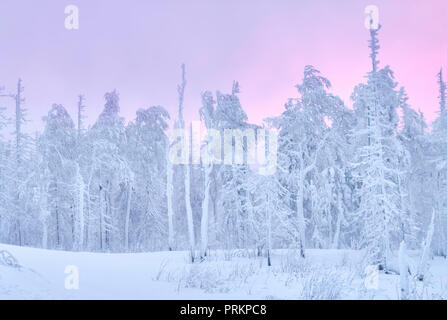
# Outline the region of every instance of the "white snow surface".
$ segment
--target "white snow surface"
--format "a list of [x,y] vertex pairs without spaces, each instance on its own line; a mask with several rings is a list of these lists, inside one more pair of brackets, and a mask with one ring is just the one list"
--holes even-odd
[[[0,245],[0,250],[7,250],[19,261],[20,269],[0,264],[0,299],[399,299],[399,275],[379,273],[378,289],[367,289],[364,284],[365,278],[362,252],[351,250],[325,250],[321,249],[307,250],[307,256],[303,261],[296,250],[275,250],[272,259],[272,267],[267,267],[266,259],[244,250],[222,251],[212,251],[206,260],[192,264],[189,261],[189,253],[184,251],[117,254],[56,251],[6,245]],[[430,269],[424,282],[411,280],[410,289],[412,299],[443,299],[447,297],[447,259],[436,257],[429,261]],[[66,266],[77,266],[79,273],[79,288],[75,290],[66,290],[65,285],[65,270]],[[409,251],[410,267],[414,270],[420,253]]]

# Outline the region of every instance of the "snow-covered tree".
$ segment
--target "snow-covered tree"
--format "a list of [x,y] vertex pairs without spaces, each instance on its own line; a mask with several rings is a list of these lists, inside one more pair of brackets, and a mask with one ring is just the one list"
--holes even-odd
[[330,87],[330,81],[321,76],[319,71],[311,66],[305,66],[304,76],[301,84],[297,85],[301,97],[296,99],[289,99],[281,116],[269,120],[279,131],[278,167],[281,175],[280,180],[288,191],[288,197],[285,198],[291,211],[290,224],[296,229],[296,239],[299,244],[301,256],[305,257],[307,221],[314,216],[310,209],[315,198],[316,192],[312,192],[318,179],[319,170],[323,169],[324,165],[322,161],[325,157],[322,152],[327,152],[328,139],[330,131],[325,115],[331,107],[341,108],[343,104],[340,99],[325,91]]
[[[188,235],[190,255],[191,261],[194,262],[195,258],[195,236],[193,216],[191,204],[191,175],[190,171],[189,154],[187,164],[183,164],[184,172],[184,183],[185,191],[184,189],[186,214],[188,230]],[[183,115],[184,101],[184,95],[186,84],[186,75],[185,66],[183,63],[182,68],[182,81],[180,85],[178,85],[178,97],[179,105],[178,118],[179,124],[181,129],[185,130],[185,123]]]
[[[224,94],[220,92],[216,92],[216,109],[214,113],[214,124],[216,128],[220,133],[222,150],[226,158],[221,165],[216,166],[216,183],[219,187],[217,198],[217,203],[215,215],[216,222],[215,223],[219,228],[217,236],[218,241],[226,248],[248,248],[252,243],[251,233],[248,223],[248,217],[250,203],[249,199],[250,195],[248,191],[250,180],[250,169],[246,158],[248,143],[244,143],[244,135],[248,141],[246,134],[251,134],[245,130],[255,128],[247,122],[247,116],[241,105],[238,95],[239,91],[239,86],[237,82],[234,82],[231,94]],[[241,150],[244,155],[242,161],[236,161],[236,154],[237,150]]]
[[24,106],[25,101],[24,96],[24,89],[21,78],[17,83],[16,91],[14,93],[0,94],[1,97],[12,98],[15,103],[14,117],[13,122],[14,130],[12,134],[14,140],[12,144],[8,146],[7,157],[4,163],[6,178],[9,188],[4,192],[7,199],[8,210],[4,220],[7,224],[8,242],[19,245],[25,244],[26,231],[27,225],[31,227],[29,223],[33,223],[27,218],[30,211],[27,207],[29,198],[27,197],[26,190],[29,185],[26,183],[29,179],[30,173],[29,167],[27,166],[30,155],[30,151],[32,140],[28,134],[24,131],[23,126],[26,121],[26,110]]
[[443,71],[441,67],[440,71],[437,76],[438,76],[439,93],[439,97],[440,111],[441,113],[445,111],[447,104],[447,87],[443,77]]
[[82,135],[84,130],[83,118],[84,120],[85,118],[84,111],[86,107],[85,108],[84,101],[85,103],[85,98],[83,95],[79,95],[78,97],[77,112],[77,135],[79,140]]
[[357,182],[356,194],[359,202],[359,206],[356,212],[357,223],[363,229],[361,243],[367,250],[370,263],[379,265],[379,268],[387,269],[390,257],[390,251],[395,248],[404,237],[402,225],[407,225],[402,208],[402,191],[399,187],[399,179],[403,173],[400,166],[400,156],[403,151],[402,145],[397,138],[398,114],[399,98],[393,73],[388,66],[379,70],[376,58],[379,49],[376,29],[371,31],[370,45],[373,70],[367,74],[367,83],[358,85],[355,89],[352,97],[357,118],[357,125],[353,131],[354,138],[356,145],[353,166],[353,174]]
[[446,138],[447,130],[447,112],[445,108],[446,99],[445,89],[446,85],[442,76],[442,69],[438,76],[438,81],[440,94],[439,99],[439,114],[432,125],[432,131],[429,138],[430,144],[427,157],[430,164],[432,165],[430,174],[431,180],[431,201],[436,212],[436,220],[433,244],[436,255],[447,256],[447,231],[446,227],[447,219],[447,203],[445,197],[447,190],[447,142]]
[[[213,159],[214,155],[214,151],[212,147],[213,143],[212,139],[217,138],[208,133],[205,142],[205,149],[207,162],[202,159],[202,163],[204,180],[204,185],[203,198],[201,206],[202,211],[201,220],[201,238],[200,253],[201,259],[204,259],[207,253],[209,241],[209,227],[211,195],[211,186],[215,176],[213,175],[214,167],[214,163]],[[207,91],[202,94],[202,108],[199,110],[201,118],[205,122],[205,127],[209,130],[215,130],[214,116],[215,108],[215,102],[211,92]]]
[[[130,165],[133,177],[128,182],[127,188],[125,217],[125,248],[134,250],[151,247],[162,249],[166,248],[165,236],[167,232],[166,223],[167,207],[166,202],[167,192],[166,194],[167,157],[168,139],[165,133],[168,127],[167,121],[170,117],[167,111],[162,106],[153,106],[146,109],[138,109],[135,121],[130,123],[126,130],[127,139],[126,156]],[[173,247],[173,238],[168,241],[169,249]],[[170,232],[169,237],[174,237]]]
[[421,235],[419,226],[427,221],[426,210],[430,211],[430,207],[426,201],[430,198],[427,193],[430,192],[430,179],[425,179],[430,173],[430,167],[427,162],[425,150],[427,149],[428,143],[426,135],[426,130],[427,126],[421,112],[417,112],[408,105],[408,98],[403,88],[400,88],[399,97],[402,119],[402,127],[398,134],[404,149],[400,157],[400,162],[401,168],[405,170],[399,177],[399,187],[401,190],[401,199],[403,214],[407,215],[410,225],[407,226],[407,234],[406,243],[414,247],[419,245],[417,240]]
[[75,209],[76,203],[75,171],[74,161],[76,146],[76,135],[74,123],[66,110],[62,105],[54,104],[48,114],[44,119],[45,123],[45,127],[44,132],[38,144],[43,158],[44,163],[39,172],[48,173],[45,179],[39,183],[40,197],[39,205],[44,216],[45,214],[45,209],[49,210],[51,217],[48,227],[51,237],[48,243],[51,247],[70,250],[74,248],[75,244],[75,230],[77,221],[77,217]]
[[90,225],[94,221],[95,228],[91,227],[89,231],[91,234],[90,239],[96,242],[93,248],[101,250],[116,250],[121,247],[125,246],[124,234],[125,218],[121,213],[127,204],[128,188],[129,184],[132,179],[133,174],[128,162],[124,156],[123,151],[126,140],[124,123],[124,119],[119,116],[120,107],[119,104],[119,94],[115,91],[105,94],[106,103],[103,111],[89,132],[88,139],[92,149],[92,162],[95,193],[94,209],[95,217],[90,217]]

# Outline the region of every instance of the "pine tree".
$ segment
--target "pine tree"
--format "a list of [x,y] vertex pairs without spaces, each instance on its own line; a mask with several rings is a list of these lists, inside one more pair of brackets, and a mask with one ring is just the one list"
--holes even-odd
[[[41,170],[42,174],[49,173],[47,182],[40,185],[42,192],[41,197],[47,197],[47,199],[42,198],[40,202],[44,215],[46,207],[50,211],[51,217],[50,227],[48,232],[51,232],[51,242],[47,243],[52,247],[72,250],[75,246],[76,213],[73,206],[76,193],[74,185],[75,179],[73,160],[75,156],[76,139],[74,123],[66,110],[62,105],[54,104],[44,119],[45,123],[45,127],[44,132],[39,142],[39,147],[43,155]],[[46,189],[47,194],[43,194]]]
[[83,113],[85,109],[86,108],[84,104],[85,98],[83,95],[79,95],[78,98],[79,98],[77,108],[77,133],[78,139],[79,141],[81,137],[84,129],[83,126],[83,119],[85,119],[85,117]]
[[430,190],[429,181],[426,177],[429,173],[430,166],[427,162],[425,151],[427,147],[428,143],[425,131],[427,126],[422,115],[410,107],[407,102],[408,98],[403,87],[399,93],[399,101],[402,117],[402,127],[398,134],[399,139],[404,148],[403,152],[400,156],[400,163],[405,173],[399,176],[399,186],[401,189],[401,200],[403,213],[406,215],[409,223],[405,232],[409,237],[405,238],[406,243],[415,246],[419,245],[415,242],[420,235],[415,232],[419,229],[418,225],[425,224],[426,215],[426,211],[431,209],[426,207],[427,192]]
[[27,210],[23,207],[26,201],[24,201],[26,185],[22,183],[30,173],[26,165],[30,150],[31,137],[23,131],[23,126],[26,121],[26,110],[24,107],[25,100],[23,94],[24,89],[21,78],[17,83],[17,88],[15,93],[7,94],[1,94],[0,96],[12,98],[15,102],[14,125],[15,129],[13,133],[14,139],[14,157],[9,163],[9,167],[12,171],[9,176],[11,184],[9,202],[11,206],[9,210],[10,221],[9,236],[8,238],[11,243],[21,245],[23,244],[25,235],[23,231],[24,228],[23,223],[26,219]]
[[96,225],[95,229],[90,228],[91,236],[98,241],[94,247],[100,250],[110,250],[117,249],[124,246],[123,236],[125,224],[124,217],[118,213],[127,205],[127,198],[123,195],[129,191],[122,188],[123,184],[128,186],[132,178],[133,174],[128,162],[124,155],[126,140],[124,119],[118,115],[120,110],[118,93],[115,90],[105,94],[105,98],[106,102],[103,110],[98,119],[91,129],[87,138],[92,147],[93,153],[92,160],[93,176],[95,187],[95,199]]
[[362,244],[366,247],[370,264],[379,264],[379,268],[387,269],[392,248],[396,247],[404,235],[402,233],[402,225],[404,221],[402,211],[402,192],[399,188],[399,178],[402,173],[400,168],[399,157],[403,149],[401,143],[396,137],[398,121],[397,108],[399,104],[398,94],[395,89],[396,85],[392,71],[388,67],[378,70],[377,52],[379,47],[377,36],[377,30],[371,30],[370,48],[373,70],[367,74],[367,83],[356,87],[352,96],[354,103],[354,109],[358,118],[358,123],[353,133],[356,146],[353,174],[359,184],[356,193],[360,203],[357,212],[357,222],[361,224],[363,232]]
[[444,82],[443,75],[443,71],[441,67],[439,74],[438,72],[439,95],[440,113],[444,112],[447,104],[447,100],[446,83]]
[[434,248],[435,254],[443,256],[447,256],[447,231],[445,226],[447,222],[447,204],[444,195],[447,190],[447,145],[446,141],[447,127],[447,112],[445,108],[445,83],[442,76],[442,69],[438,76],[438,82],[440,95],[439,98],[439,114],[432,125],[432,131],[429,138],[430,142],[430,147],[428,156],[429,162],[433,165],[431,169],[432,185],[432,199],[436,213],[436,220],[433,244]]
[[[160,250],[166,248],[166,225],[168,221],[166,212],[169,208],[167,204],[167,184],[166,177],[169,163],[166,152],[169,142],[165,132],[168,127],[167,121],[170,117],[167,111],[162,106],[154,106],[138,110],[135,121],[129,123],[126,129],[127,142],[125,155],[132,173],[125,186],[127,190],[125,194],[126,203],[125,214],[125,248],[135,250],[139,248],[146,248],[155,247]],[[168,242],[169,248],[173,248],[173,232],[168,225]]]

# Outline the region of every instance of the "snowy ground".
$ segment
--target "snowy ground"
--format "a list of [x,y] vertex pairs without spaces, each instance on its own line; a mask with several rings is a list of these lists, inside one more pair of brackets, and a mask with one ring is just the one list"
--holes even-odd
[[[207,261],[193,264],[188,263],[187,252],[162,252],[131,254],[78,253],[27,248],[5,245],[0,245],[0,250],[7,250],[15,256],[20,264],[21,268],[14,268],[0,264],[0,299],[394,299],[398,298],[398,290],[399,276],[379,274],[378,289],[365,287],[365,267],[362,263],[362,252],[347,250],[308,250],[306,260],[299,259],[296,252],[284,250],[276,251],[272,258],[272,267],[267,267],[265,258],[259,258],[245,251],[213,251]],[[424,282],[412,281],[410,285],[413,299],[440,299],[447,298],[447,259],[435,258],[431,263],[429,275]],[[76,266],[79,272],[79,290],[67,290],[65,286],[67,275],[65,271],[67,266]],[[412,260],[417,261],[418,252],[410,252]]]

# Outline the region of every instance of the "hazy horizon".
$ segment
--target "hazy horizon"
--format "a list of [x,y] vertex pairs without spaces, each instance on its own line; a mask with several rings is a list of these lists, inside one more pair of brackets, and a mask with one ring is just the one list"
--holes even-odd
[[[41,118],[46,115],[53,103],[63,104],[75,121],[77,96],[84,93],[86,100],[87,125],[93,123],[104,107],[104,93],[117,88],[121,99],[121,114],[128,121],[134,119],[136,110],[154,105],[164,106],[175,119],[177,108],[177,96],[176,87],[180,80],[180,64],[186,63],[187,81],[185,108],[186,121],[199,120],[200,93],[206,90],[230,92],[233,80],[239,81],[241,103],[251,122],[260,123],[264,118],[280,114],[288,97],[297,97],[295,85],[301,80],[304,65],[312,64],[333,83],[331,92],[341,97],[351,107],[350,95],[355,85],[363,81],[370,68],[369,49],[367,45],[369,34],[364,25],[366,5],[373,4],[379,6],[382,28],[379,34],[381,47],[379,58],[382,67],[388,64],[394,72],[396,81],[406,88],[411,106],[424,112],[429,123],[434,119],[438,108],[436,74],[442,66],[446,66],[447,41],[443,39],[443,30],[447,30],[447,20],[442,18],[447,9],[447,2],[430,0],[430,5],[421,6],[405,1],[292,1],[213,1],[195,0],[187,3],[180,1],[151,2],[129,1],[58,1],[44,0],[40,2],[3,0],[0,4],[0,36],[3,40],[3,48],[0,52],[0,85],[5,87],[7,92],[14,90],[19,76],[23,79],[29,123],[25,126],[29,132],[43,127]],[[64,28],[65,8],[69,3],[79,7],[79,30],[68,30]],[[14,104],[11,99],[0,98],[0,105],[8,108],[8,114],[12,113]]]

